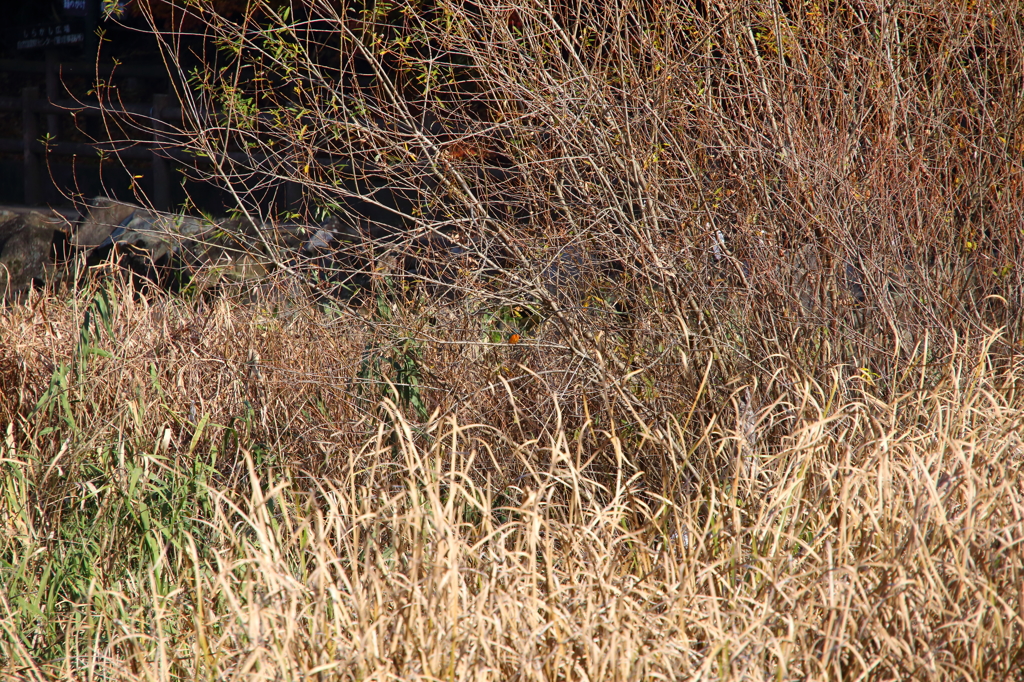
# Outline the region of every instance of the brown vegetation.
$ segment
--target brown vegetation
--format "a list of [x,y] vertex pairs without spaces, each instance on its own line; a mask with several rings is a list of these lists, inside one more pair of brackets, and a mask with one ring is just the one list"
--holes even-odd
[[[290,15],[266,3],[260,24],[186,5],[221,61],[180,93],[192,112],[180,139],[205,159],[191,171],[233,190],[252,224],[325,221],[336,241],[301,258],[238,238],[273,267],[258,295],[188,290],[175,297],[97,281],[73,292],[43,291],[0,315],[2,454],[0,660],[14,675],[34,677],[457,679],[1013,679],[1024,665],[1024,487],[1021,213],[1024,24],[1018,4],[743,3],[729,9],[678,5],[500,6],[492,3],[370,6],[350,17],[330,3],[307,3]],[[280,215],[258,193],[286,180],[303,185],[305,206]],[[172,66],[188,37],[164,30]]]

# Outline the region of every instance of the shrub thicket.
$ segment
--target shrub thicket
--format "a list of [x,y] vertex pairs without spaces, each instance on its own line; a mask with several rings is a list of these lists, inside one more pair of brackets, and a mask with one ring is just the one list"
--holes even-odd
[[[249,229],[236,241],[275,266],[254,302],[213,295],[141,298],[116,287],[40,296],[0,317],[3,421],[2,662],[20,675],[124,677],[603,679],[677,678],[986,679],[1019,675],[1024,659],[1021,353],[1024,15],[1017,3],[642,3],[289,3],[254,0],[243,7],[141,0],[129,8],[147,19],[176,75],[186,120],[171,136],[198,159],[187,171],[225,188],[248,223],[309,226],[306,248],[288,253]],[[288,184],[303,191],[299,207],[274,203]]]

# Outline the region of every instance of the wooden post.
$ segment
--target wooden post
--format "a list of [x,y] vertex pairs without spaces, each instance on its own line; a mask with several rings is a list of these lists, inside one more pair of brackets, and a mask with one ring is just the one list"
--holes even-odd
[[[46,59],[45,63],[46,73],[45,77],[46,97],[51,105],[57,101],[59,93],[59,64],[56,50],[52,49],[47,49],[45,55]],[[55,141],[59,131],[59,119],[57,113],[47,113],[46,117],[47,123],[47,132]]]
[[40,164],[39,155],[34,148],[38,137],[37,113],[35,109],[39,95],[39,88],[30,86],[22,89],[23,111],[22,123],[23,133],[24,167],[24,203],[31,206],[40,203]]
[[[59,92],[59,61],[57,51],[51,48],[46,50],[45,57],[45,66],[46,70],[45,77],[46,99],[47,103],[52,105],[58,100]],[[46,112],[46,132],[49,141],[56,142],[59,134],[59,114]],[[50,204],[59,200],[59,194],[54,182],[48,181],[42,189],[44,203]],[[47,179],[53,177],[52,170],[46,174]]]
[[170,172],[168,160],[162,153],[166,140],[163,134],[166,128],[163,122],[163,112],[169,105],[170,97],[165,94],[158,94],[153,96],[152,111],[152,126],[154,133],[154,143],[152,147],[152,166],[153,194],[152,199],[153,207],[159,211],[166,211],[171,208],[170,189]]

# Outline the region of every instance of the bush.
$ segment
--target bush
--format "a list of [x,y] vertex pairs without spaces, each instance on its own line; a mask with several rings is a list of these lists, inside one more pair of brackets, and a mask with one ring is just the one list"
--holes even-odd
[[[0,643],[10,664],[36,675],[305,677],[315,672],[368,677],[638,679],[647,677],[945,679],[1006,677],[1021,667],[1021,323],[1021,7],[908,3],[684,5],[432,4],[141,3],[135,6],[165,47],[187,114],[176,139],[199,159],[188,171],[227,189],[248,226],[292,222],[309,232],[298,252],[260,244],[276,263],[262,304],[116,294],[103,354],[81,352],[103,334],[94,322],[84,338],[80,310],[98,298],[39,298],[5,314],[3,366],[21,392],[6,394],[5,527],[12,529],[0,569],[10,580]],[[100,574],[75,567],[72,580],[49,581],[86,528],[93,548],[124,548]],[[44,408],[31,413],[33,377],[53,375]],[[302,188],[301,206],[275,204],[287,182]],[[132,522],[144,502],[166,533]],[[45,609],[24,596],[53,584]],[[32,325],[43,300],[52,334]],[[146,488],[124,477],[144,462]],[[309,291],[317,305],[297,303],[296,287]]]
[[[585,419],[584,400],[617,418],[630,435],[663,450],[666,420],[696,408],[704,418],[748,385],[755,407],[769,405],[788,391],[772,378],[795,366],[819,380],[838,370],[848,378],[867,376],[896,396],[914,362],[935,363],[966,340],[978,341],[1003,328],[995,353],[1010,354],[1021,338],[1020,116],[1021,25],[1015,8],[852,4],[785,8],[757,1],[734,7],[543,4],[513,9],[500,4],[367,4],[250,2],[244,11],[200,3],[139,3],[176,70],[188,115],[179,142],[204,160],[192,170],[227,189],[256,225],[290,218],[311,226],[328,217],[309,265],[284,268],[321,292],[395,308],[385,321],[423,343],[425,369],[456,359],[459,376],[424,375],[424,401],[468,421],[517,422],[530,438],[543,433],[553,411],[540,395],[554,393],[569,424]],[[511,391],[538,410],[519,417],[452,388],[473,372],[484,387],[498,363]],[[508,363],[488,356],[486,340],[518,332],[525,341]],[[285,182],[302,187],[302,206],[281,211],[272,199]],[[526,358],[537,376],[515,368]]]

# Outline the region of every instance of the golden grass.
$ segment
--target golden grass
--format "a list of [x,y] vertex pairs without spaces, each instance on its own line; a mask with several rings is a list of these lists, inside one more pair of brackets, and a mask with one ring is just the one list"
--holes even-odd
[[[565,397],[555,389],[545,398],[555,409],[537,432],[525,426],[537,396],[505,389],[515,361],[524,376],[545,356],[486,342],[438,347],[422,336],[425,420],[380,371],[376,388],[353,385],[379,327],[348,311],[340,320],[310,308],[278,317],[221,298],[198,304],[109,287],[61,297],[46,293],[0,314],[3,443],[0,455],[0,665],[9,679],[424,679],[493,680],[776,679],[1018,680],[1024,659],[1024,406],[1021,356],[994,357],[992,339],[962,344],[939,362],[910,364],[897,392],[837,369],[817,379],[796,372],[776,382],[776,400],[752,414],[749,401],[715,414],[692,408],[635,430],[632,417],[596,408],[571,424],[556,413]],[[461,391],[454,410],[445,391],[427,389],[445,375],[459,375],[482,399]],[[87,309],[100,321],[82,332]]]

